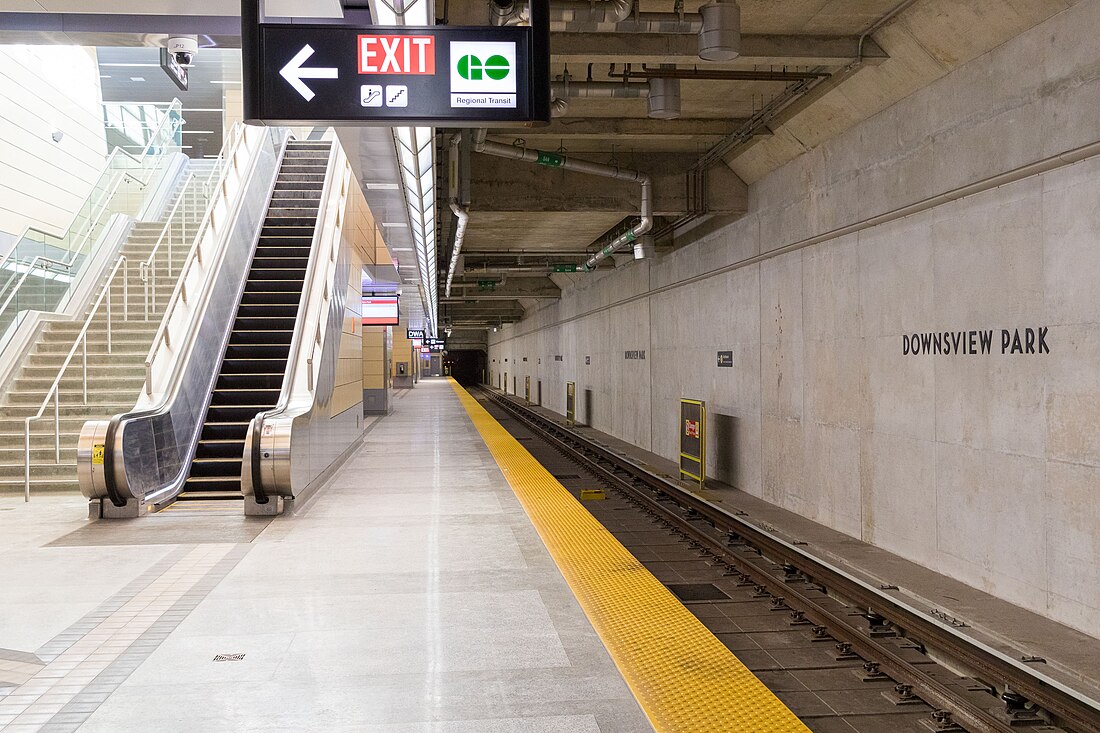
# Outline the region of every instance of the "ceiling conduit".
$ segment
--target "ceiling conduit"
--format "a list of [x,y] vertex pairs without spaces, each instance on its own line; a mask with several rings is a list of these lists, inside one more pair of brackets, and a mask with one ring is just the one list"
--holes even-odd
[[461,142],[461,133],[451,136],[449,147],[449,205],[457,220],[455,239],[447,275],[445,289],[445,297],[450,297],[452,282],[459,260],[469,217],[468,206],[464,206],[461,202],[459,180],[459,146]]
[[[497,143],[485,140],[483,135],[475,136],[475,152],[593,175],[639,183],[641,187],[640,219],[635,225],[612,241],[587,260],[583,268],[587,272],[594,270],[601,261],[628,244],[634,243],[652,228],[653,221],[652,210],[653,187],[650,176],[641,171],[582,160],[568,158],[563,154]],[[653,250],[640,242],[635,251],[635,258],[640,259]]]
[[[675,78],[650,78],[647,82],[605,81],[594,81],[574,82],[567,76],[561,80],[551,83],[551,103],[553,108],[560,104],[564,106],[562,112],[552,116],[563,116],[568,107],[568,98],[581,98],[648,99],[647,114],[652,119],[674,119],[680,117],[681,111],[680,80]],[[662,65],[668,72],[667,65]]]
[[[699,34],[699,58],[710,61],[728,61],[738,57],[740,49],[740,9],[735,0],[715,0],[702,6],[697,13],[634,12],[634,0],[553,0],[550,5],[551,31],[659,34],[664,33]],[[529,6],[515,0],[490,0],[490,22],[494,25],[519,25],[529,23]]]

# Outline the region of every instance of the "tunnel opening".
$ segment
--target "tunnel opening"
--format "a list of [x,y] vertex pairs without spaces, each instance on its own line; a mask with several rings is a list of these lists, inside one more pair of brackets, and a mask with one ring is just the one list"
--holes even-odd
[[484,351],[476,350],[459,350],[448,352],[447,359],[450,369],[450,373],[462,386],[474,386],[481,383],[483,374],[487,368],[487,356]]

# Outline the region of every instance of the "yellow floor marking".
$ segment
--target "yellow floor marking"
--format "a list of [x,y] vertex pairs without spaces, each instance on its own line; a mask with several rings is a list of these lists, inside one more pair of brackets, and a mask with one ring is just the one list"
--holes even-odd
[[809,729],[689,611],[548,472],[452,378],[452,386],[575,595],[647,716],[658,733],[795,733]]

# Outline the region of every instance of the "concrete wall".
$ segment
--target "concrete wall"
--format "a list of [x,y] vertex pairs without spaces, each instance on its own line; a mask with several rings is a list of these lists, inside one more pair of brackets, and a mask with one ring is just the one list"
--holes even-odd
[[[101,172],[107,151],[102,116],[99,72],[94,49],[56,46],[5,46],[0,49],[0,231],[19,236],[28,225],[59,235],[65,231]],[[51,136],[56,130],[64,133],[62,139],[56,143]]]
[[[543,380],[543,404],[564,413],[565,381],[577,381],[579,419],[672,459],[676,453],[676,402],[681,397],[706,399],[711,415],[709,472],[748,492],[1089,633],[1100,630],[1100,301],[1094,296],[1100,275],[1100,159],[1090,159],[790,253],[768,256],[782,247],[1099,139],[1095,113],[1100,107],[1100,0],[1086,0],[986,54],[757,182],[750,188],[750,213],[742,220],[654,263],[629,264],[606,276],[560,276],[559,284],[573,284],[561,301],[490,337],[490,369]],[[915,332],[994,330],[990,354],[905,355],[903,337]],[[1001,354],[1000,329],[1046,328],[1050,354]],[[733,350],[734,368],[716,367],[717,350]],[[645,349],[646,360],[624,359],[624,351]],[[584,390],[592,392],[592,413],[584,414]]]

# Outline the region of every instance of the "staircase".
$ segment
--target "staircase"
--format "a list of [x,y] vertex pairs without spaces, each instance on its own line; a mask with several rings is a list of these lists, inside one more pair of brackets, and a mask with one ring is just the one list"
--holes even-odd
[[[107,352],[107,321],[105,305],[100,308],[89,329],[87,350],[88,388],[87,405],[83,404],[83,353],[79,349],[60,384],[60,461],[55,454],[53,401],[40,419],[31,424],[31,492],[79,491],[76,475],[76,444],[82,424],[88,419],[102,419],[132,409],[144,383],[145,360],[206,206],[198,184],[184,192],[185,175],[181,175],[166,214],[181,196],[190,197],[179,205],[184,217],[182,238],[177,239],[171,253],[173,278],[165,275],[169,248],[162,244],[157,259],[158,274],[157,291],[151,294],[149,318],[145,321],[144,290],[139,264],[148,259],[166,221],[135,224],[118,254],[127,256],[128,277],[118,276],[111,288],[112,322],[112,353]],[[36,414],[85,323],[83,318],[46,324],[0,400],[0,495],[24,492],[24,418]],[[197,160],[189,162],[188,172],[205,181],[215,163],[211,160]],[[124,278],[129,297],[128,320],[123,320]],[[89,309],[106,281],[94,289]]]
[[240,499],[243,450],[249,423],[257,413],[275,408],[281,390],[302,291],[331,148],[330,142],[291,142],[287,147],[225,352],[186,484],[178,499]]

